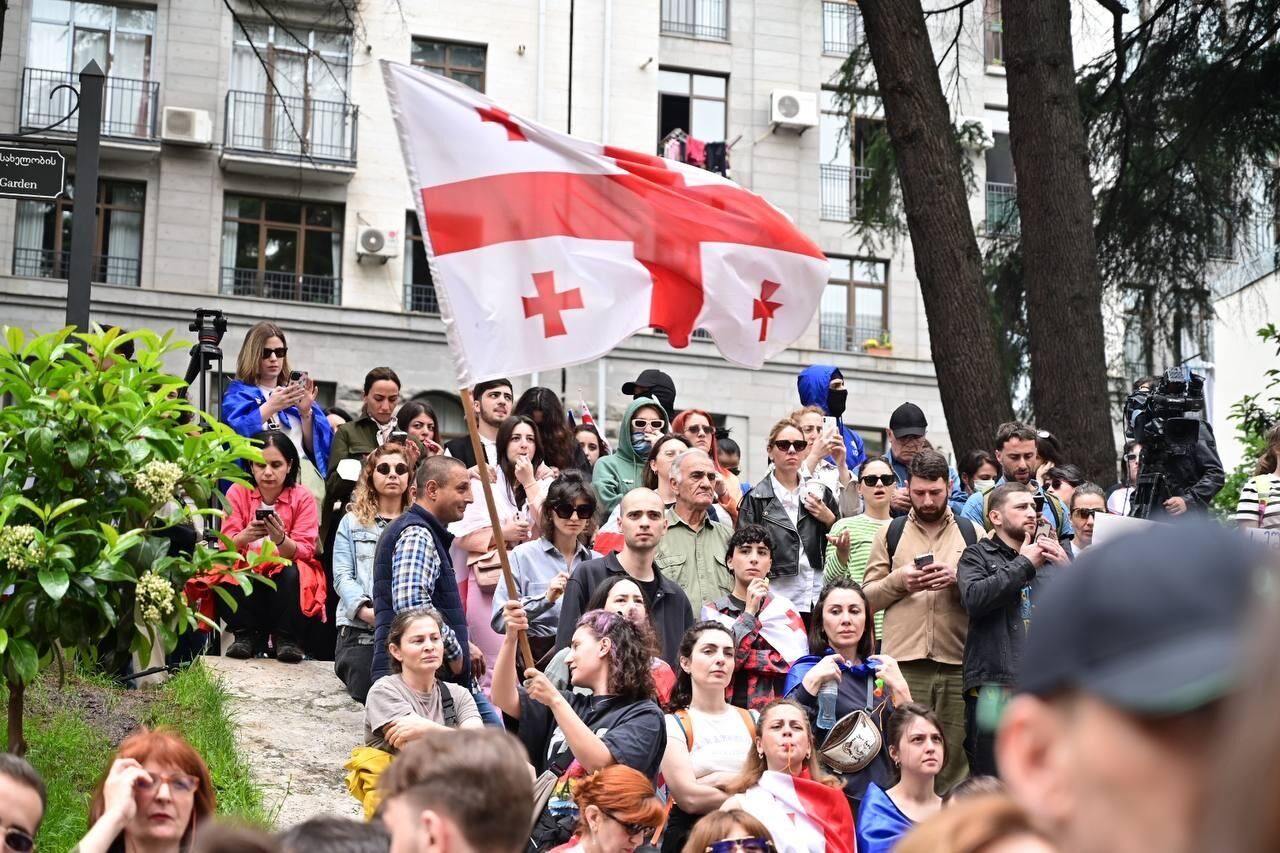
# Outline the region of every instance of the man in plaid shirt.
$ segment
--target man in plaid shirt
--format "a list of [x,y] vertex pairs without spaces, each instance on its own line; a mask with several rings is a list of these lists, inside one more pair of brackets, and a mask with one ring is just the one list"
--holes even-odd
[[733,579],[733,592],[703,607],[703,618],[719,621],[732,631],[736,648],[734,678],[727,691],[727,700],[734,705],[751,709],[760,709],[773,699],[784,695],[784,683],[792,662],[808,652],[808,642],[802,621],[791,602],[783,597],[769,593],[768,577],[772,564],[772,544],[768,531],[761,525],[746,523],[735,532],[728,542],[726,560]]

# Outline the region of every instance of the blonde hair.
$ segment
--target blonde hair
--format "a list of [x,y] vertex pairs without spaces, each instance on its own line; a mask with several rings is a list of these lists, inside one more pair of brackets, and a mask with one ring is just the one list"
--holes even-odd
[[[262,356],[267,340],[273,337],[278,337],[287,348],[287,340],[282,329],[274,323],[263,321],[252,326],[247,332],[237,358],[235,379],[251,384],[257,384]],[[282,360],[281,370],[276,384],[285,384],[288,380],[290,369],[287,357]]]
[[[366,457],[349,509],[361,526],[369,527],[374,524],[379,507],[378,495],[373,485],[373,476],[376,465],[383,459],[389,456],[400,456],[408,466],[409,462],[403,445],[395,444],[387,444],[379,447]],[[410,471],[406,478],[406,487],[401,496],[400,512],[404,513],[411,501],[409,485],[412,481],[413,473],[411,465]]]
[[828,415],[819,406],[813,405],[808,405],[791,412],[788,418],[798,423],[804,415],[811,414],[815,414],[821,417],[825,417]]
[[915,827],[902,838],[894,848],[895,853],[981,853],[997,842],[1021,836],[1028,836],[1047,843],[1047,839],[1033,824],[1026,812],[1006,795],[990,794],[968,798],[948,807]]
[[771,834],[759,819],[740,809],[730,809],[711,812],[697,821],[687,838],[682,853],[703,853],[708,846],[725,839],[728,834],[736,828],[740,828],[755,837],[761,837],[773,841]]
[[796,710],[803,721],[809,744],[809,753],[804,763],[811,780],[830,787],[843,788],[845,783],[842,779],[830,774],[822,768],[818,755],[818,746],[815,742],[807,711],[794,700],[786,699],[775,699],[767,704],[760,712],[757,724],[756,737],[750,747],[742,773],[725,788],[726,792],[732,794],[741,793],[757,785],[767,768],[767,763],[757,742],[764,731],[767,722],[781,707],[789,707]]
[[777,422],[770,430],[767,441],[769,447],[772,447],[773,443],[782,430],[788,428],[793,428],[803,436],[803,431],[798,422],[790,417],[786,417]]

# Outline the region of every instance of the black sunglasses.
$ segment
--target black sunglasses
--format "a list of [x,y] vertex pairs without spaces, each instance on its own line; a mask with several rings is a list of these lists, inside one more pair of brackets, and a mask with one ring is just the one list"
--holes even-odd
[[14,828],[10,828],[5,833],[3,837],[5,845],[8,849],[17,853],[28,853],[34,849],[34,839],[22,830]]
[[[378,473],[384,476],[390,475],[393,469],[390,463],[384,462],[379,464],[374,468]],[[396,463],[394,467],[394,472],[398,475],[404,475],[408,473],[410,467],[405,463]]]
[[561,519],[566,520],[576,514],[579,519],[586,520],[592,517],[595,511],[594,505],[590,504],[584,504],[575,506],[565,503],[559,503],[552,507],[554,513]]
[[624,822],[610,812],[602,810],[605,815],[610,819],[621,826],[628,837],[646,834],[652,830],[651,826],[641,823],[630,823]]
[[1095,516],[1096,514],[1101,513],[1105,514],[1106,510],[1095,508],[1080,508],[1072,511],[1072,515],[1078,518],[1087,519]]
[[741,853],[772,853],[776,849],[769,839],[762,837],[751,837],[747,838],[727,840],[712,843],[705,848],[705,853]]
[[715,428],[711,426],[697,425],[690,425],[685,428],[685,432],[696,435],[700,435],[705,434],[710,435],[714,433]]
[[892,474],[884,475],[867,475],[860,478],[861,483],[868,487],[873,487],[879,485],[887,487],[897,484],[896,475]]
[[272,357],[273,355],[278,358],[283,359],[287,356],[288,348],[283,346],[276,348],[264,348],[262,358],[264,359]]
[[793,451],[798,452],[805,450],[808,446],[808,440],[776,440],[772,443],[774,447],[785,452]]

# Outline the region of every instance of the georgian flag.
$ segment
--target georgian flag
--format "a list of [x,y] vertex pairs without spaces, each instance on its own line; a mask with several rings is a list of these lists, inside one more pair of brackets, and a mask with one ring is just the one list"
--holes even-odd
[[580,140],[513,115],[461,83],[418,68],[383,61],[384,78],[423,228],[424,244],[462,387],[488,379],[571,365],[601,356],[632,334],[651,325],[665,330],[673,347],[683,348],[696,327],[707,330],[726,359],[754,368],[795,341],[809,326],[828,276],[828,263],[821,250],[762,198],[713,173],[666,159]]
[[[760,624],[759,634],[790,664],[810,653],[808,640],[802,619],[786,597],[770,593],[757,617]],[[735,620],[727,615],[719,612],[708,602],[703,607],[700,619],[720,622],[731,630]]]
[[764,771],[757,786],[743,793],[746,810],[761,821],[769,829],[779,853],[808,853],[822,849],[828,853],[857,853],[853,819],[848,801],[841,789],[827,786],[808,778],[775,771]]

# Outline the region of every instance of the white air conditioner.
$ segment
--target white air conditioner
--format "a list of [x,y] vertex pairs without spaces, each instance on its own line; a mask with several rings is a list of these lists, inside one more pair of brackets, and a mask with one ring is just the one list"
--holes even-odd
[[358,260],[365,258],[372,258],[384,264],[389,258],[400,256],[401,234],[399,230],[390,230],[371,227],[362,227],[358,229],[356,251]]
[[771,105],[771,120],[772,125],[801,129],[817,126],[819,119],[817,94],[793,90],[773,90],[770,95]]
[[212,121],[209,111],[166,106],[163,111],[163,118],[161,136],[164,142],[193,145],[209,145],[212,141]]

